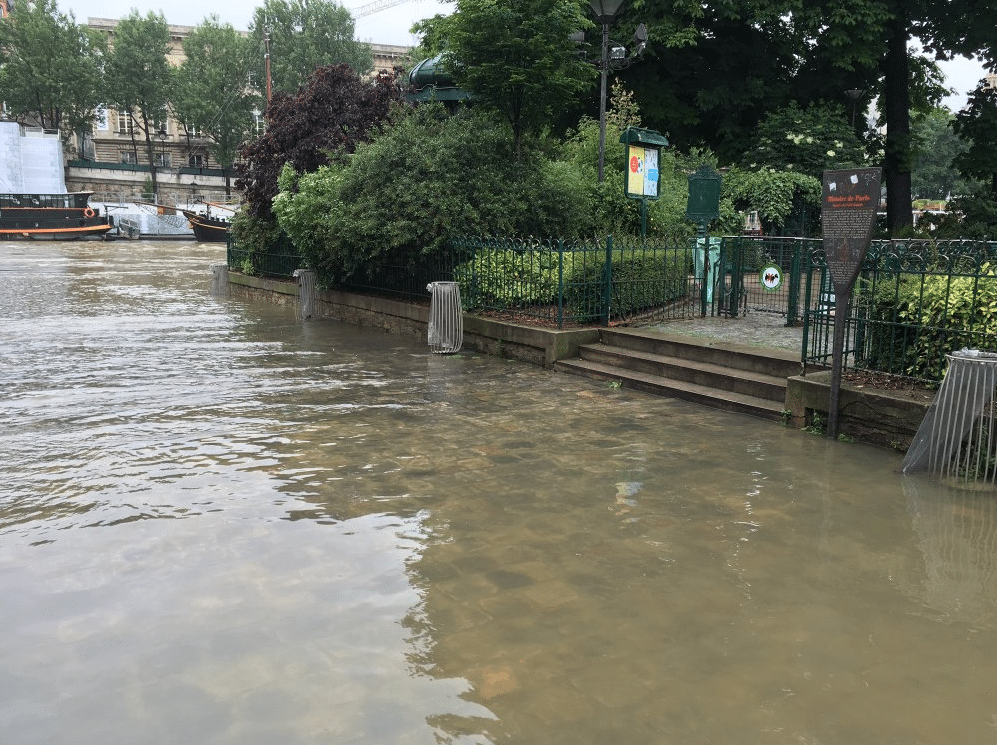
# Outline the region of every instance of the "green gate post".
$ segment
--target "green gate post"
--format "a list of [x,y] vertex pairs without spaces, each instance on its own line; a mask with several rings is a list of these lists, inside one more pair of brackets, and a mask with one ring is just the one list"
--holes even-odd
[[786,327],[794,326],[799,316],[799,287],[801,279],[801,261],[800,254],[803,249],[801,243],[795,243],[790,270],[790,285],[788,291],[788,302]]
[[604,326],[608,326],[610,321],[612,281],[613,270],[612,269],[612,256],[613,236],[609,235],[606,241],[606,254],[604,268],[604,278],[603,309],[602,318]]
[[563,274],[564,266],[564,239],[558,240],[558,328],[563,329],[563,312],[564,290]]
[[709,273],[709,243],[708,226],[711,221],[719,216],[719,206],[722,178],[720,174],[707,164],[702,164],[695,173],[688,175],[688,188],[687,219],[698,224],[697,241],[700,235],[704,238],[704,267],[701,291],[701,314],[705,317],[707,308],[707,284]]
[[709,282],[713,280],[710,276],[709,255],[709,233],[707,227],[707,223],[703,222],[699,224],[697,231],[697,243],[700,238],[703,240],[703,273],[700,291],[700,306],[701,316],[705,317],[707,314],[707,309],[709,293],[708,292]]

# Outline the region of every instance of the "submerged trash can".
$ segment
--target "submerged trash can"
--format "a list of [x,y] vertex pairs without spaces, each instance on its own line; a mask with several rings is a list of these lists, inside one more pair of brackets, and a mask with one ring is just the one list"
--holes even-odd
[[940,388],[923,420],[903,461],[901,469],[904,474],[925,471],[959,482],[997,482],[997,411],[994,406],[997,389],[997,353],[965,349],[946,355],[949,365]]
[[432,282],[426,288],[431,294],[431,303],[428,328],[428,341],[433,353],[445,354],[458,352],[462,346],[463,318],[458,282]]

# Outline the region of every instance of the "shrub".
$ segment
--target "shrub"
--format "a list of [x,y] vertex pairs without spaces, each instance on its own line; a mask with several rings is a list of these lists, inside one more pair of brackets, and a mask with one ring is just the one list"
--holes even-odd
[[[688,289],[688,276],[692,268],[692,249],[669,249],[661,250],[628,248],[613,252],[611,311],[615,316],[624,316],[660,305],[664,302],[684,297]],[[605,288],[605,261],[583,260],[572,262],[565,289],[566,301],[578,322],[589,322],[597,320],[603,308]]]
[[243,257],[239,269],[246,274],[258,274],[265,263],[265,258],[269,252],[279,246],[281,242],[281,230],[276,221],[251,215],[246,210],[240,210],[234,214],[232,222],[232,240],[234,245],[238,247]]
[[469,308],[483,305],[494,308],[508,308],[552,303],[557,300],[558,276],[558,253],[554,251],[504,249],[500,248],[486,248],[478,251],[473,260],[461,264],[454,270],[454,280],[460,283],[462,297],[467,299]]
[[895,282],[879,290],[869,303],[866,346],[867,352],[863,364],[870,369],[931,381],[940,380],[946,367],[945,355],[966,347],[997,351],[997,274],[989,264],[983,264],[980,277],[951,277],[947,275],[903,275]]

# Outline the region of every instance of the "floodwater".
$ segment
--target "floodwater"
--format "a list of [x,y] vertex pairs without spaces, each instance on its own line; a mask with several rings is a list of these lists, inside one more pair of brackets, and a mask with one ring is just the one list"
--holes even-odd
[[465,744],[752,743],[784,745],[976,744],[997,741],[997,510],[993,497],[899,476],[900,455],[474,354],[434,356],[422,339],[392,336],[321,320],[299,321],[291,309],[210,295],[210,265],[223,259],[223,247],[174,242],[18,243],[0,244],[0,740],[4,745],[321,744]]

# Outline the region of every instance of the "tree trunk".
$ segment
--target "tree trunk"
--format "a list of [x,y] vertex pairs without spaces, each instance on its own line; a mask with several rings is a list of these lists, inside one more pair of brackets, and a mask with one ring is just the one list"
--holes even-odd
[[884,111],[887,131],[885,147],[884,174],[887,193],[887,226],[891,235],[913,223],[912,210],[910,100],[910,72],[907,46],[909,27],[906,15],[900,11],[889,24],[890,37],[887,41],[887,51],[881,66],[884,77]]

